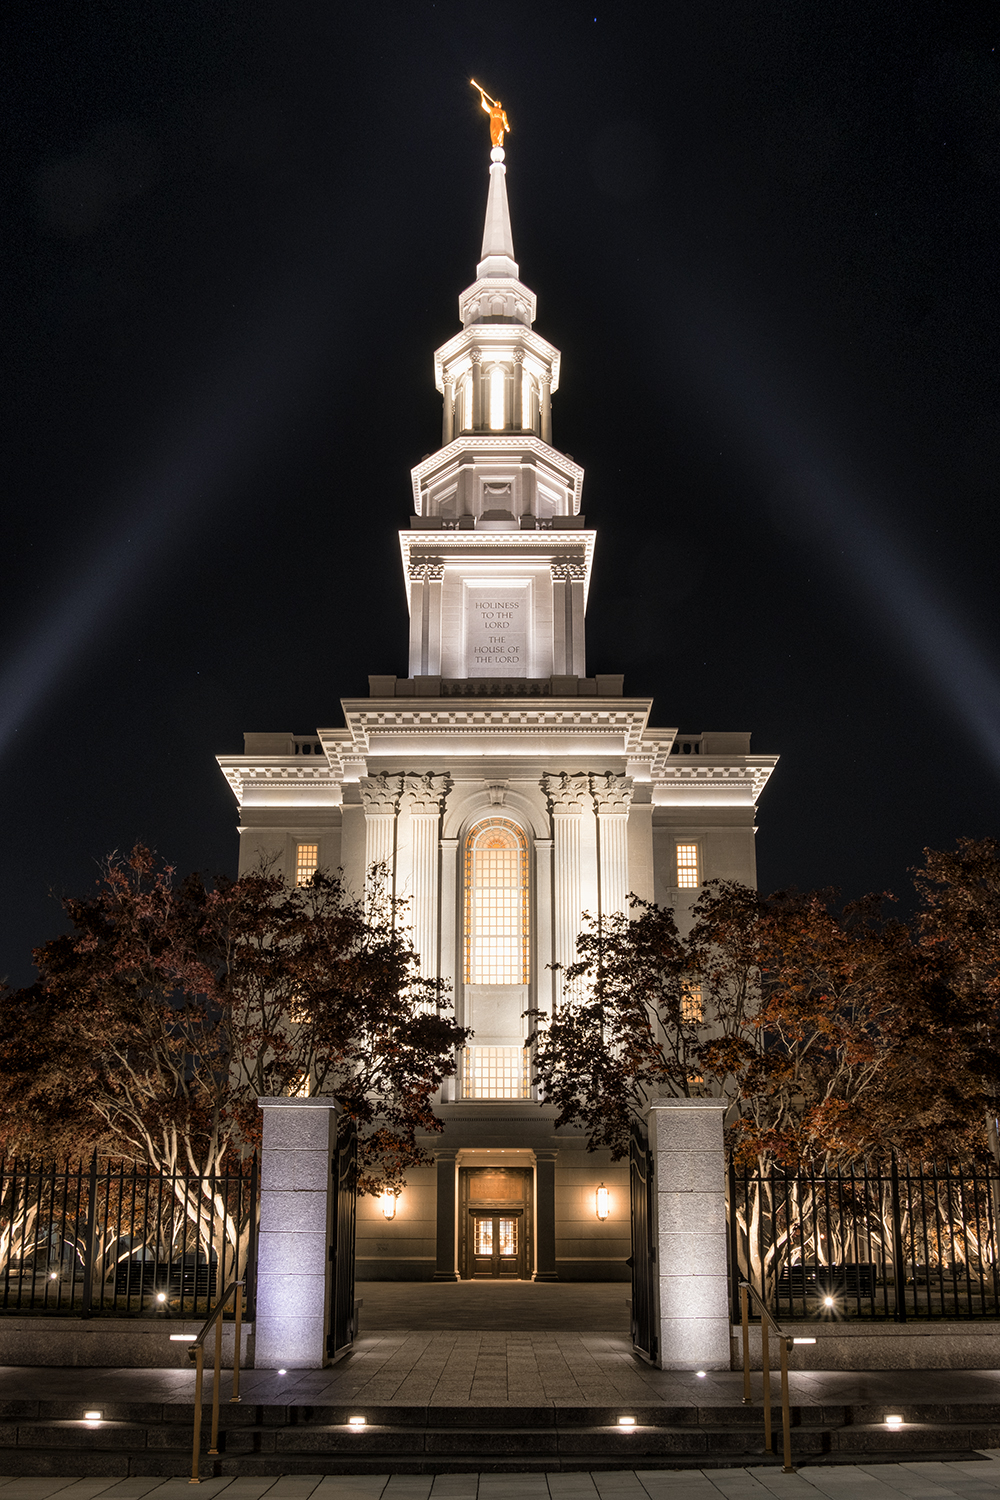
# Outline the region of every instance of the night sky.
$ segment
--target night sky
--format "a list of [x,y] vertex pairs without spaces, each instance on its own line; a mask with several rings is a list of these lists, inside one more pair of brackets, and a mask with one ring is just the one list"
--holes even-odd
[[236,806],[212,757],[241,751],[243,730],[307,731],[340,723],[339,697],[366,694],[368,672],[406,674],[406,612],[396,533],[412,511],[408,468],[441,442],[431,351],[457,329],[457,293],[474,278],[487,191],[488,131],[470,76],[501,97],[511,119],[507,177],[521,278],[538,294],[537,331],[564,351],[553,441],[587,467],[583,509],[600,534],[588,615],[588,671],[625,673],[626,693],[655,697],[653,723],[685,729],[752,729],[754,750],[783,757],[759,808],[760,885],[906,890],[922,848],[1000,832],[1000,639],[995,588],[1000,447],[1000,37],[962,7],[908,0],[699,0],[699,4],[383,3],[90,2],[20,7],[8,29],[2,271],[6,362],[0,658],[0,974],[27,983],[32,946],[60,930],[59,895],[93,888],[103,856],[144,840],[183,870],[236,873]]

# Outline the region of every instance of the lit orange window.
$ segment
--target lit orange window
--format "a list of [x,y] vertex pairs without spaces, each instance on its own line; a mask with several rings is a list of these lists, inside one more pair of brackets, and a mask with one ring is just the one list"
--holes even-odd
[[297,885],[305,885],[309,883],[318,868],[318,843],[298,843],[296,850],[296,865],[295,876]]
[[700,878],[698,852],[698,844],[678,843],[676,847],[677,865],[677,886],[682,889],[697,888],[700,884]]
[[531,1097],[530,1064],[530,1051],[524,1047],[470,1046],[464,1049],[462,1075],[462,1097],[468,1099],[526,1099]]
[[704,1007],[701,984],[697,981],[682,981],[681,1016],[682,1020],[690,1022],[701,1022],[704,1017]]
[[465,977],[467,984],[522,985],[529,981],[528,850],[524,834],[508,819],[488,818],[471,830],[466,843],[465,870]]

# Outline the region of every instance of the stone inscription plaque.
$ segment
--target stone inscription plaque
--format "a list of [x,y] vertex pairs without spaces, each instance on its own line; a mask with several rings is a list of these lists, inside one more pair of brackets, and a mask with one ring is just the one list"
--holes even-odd
[[465,646],[466,672],[469,677],[510,676],[523,677],[528,674],[528,625],[529,591],[525,584],[500,585],[467,585],[465,601]]

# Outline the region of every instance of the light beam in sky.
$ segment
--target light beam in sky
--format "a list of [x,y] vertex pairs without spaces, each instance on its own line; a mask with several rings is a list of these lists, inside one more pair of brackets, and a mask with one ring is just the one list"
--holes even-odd
[[898,526],[891,522],[884,502],[867,493],[865,483],[849,474],[850,436],[836,442],[824,430],[825,418],[803,412],[804,396],[781,387],[735,338],[735,320],[722,325],[717,312],[707,313],[697,332],[689,322],[686,330],[691,359],[714,406],[723,409],[727,428],[739,435],[748,454],[769,473],[785,515],[810,545],[860,589],[869,607],[944,704],[962,720],[1000,776],[1000,671],[989,655],[957,619],[931,569],[920,562]]
[[178,414],[170,440],[146,465],[147,480],[123,495],[116,514],[85,557],[40,591],[36,619],[24,629],[0,669],[0,758],[18,733],[159,566],[185,542],[194,543],[204,518],[212,514],[222,494],[236,484],[281,424],[291,400],[327,337],[323,318],[316,316],[316,300],[300,290],[294,308],[286,303],[256,323],[250,341],[230,357],[223,372],[190,396],[188,412]]

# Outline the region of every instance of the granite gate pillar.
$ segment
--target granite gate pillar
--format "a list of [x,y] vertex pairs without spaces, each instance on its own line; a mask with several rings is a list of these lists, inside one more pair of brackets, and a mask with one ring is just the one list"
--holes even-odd
[[327,1345],[330,1317],[332,1178],[331,1165],[336,1151],[337,1107],[333,1098],[260,1098],[257,1103],[263,1112],[254,1367],[261,1369],[322,1369],[328,1362]]
[[659,1364],[664,1369],[711,1370],[730,1369],[730,1315],[727,1268],[726,1171],[723,1129],[726,1103],[712,1099],[659,1099],[649,1108],[649,1140],[655,1163],[655,1193],[656,1281],[659,1309]]

